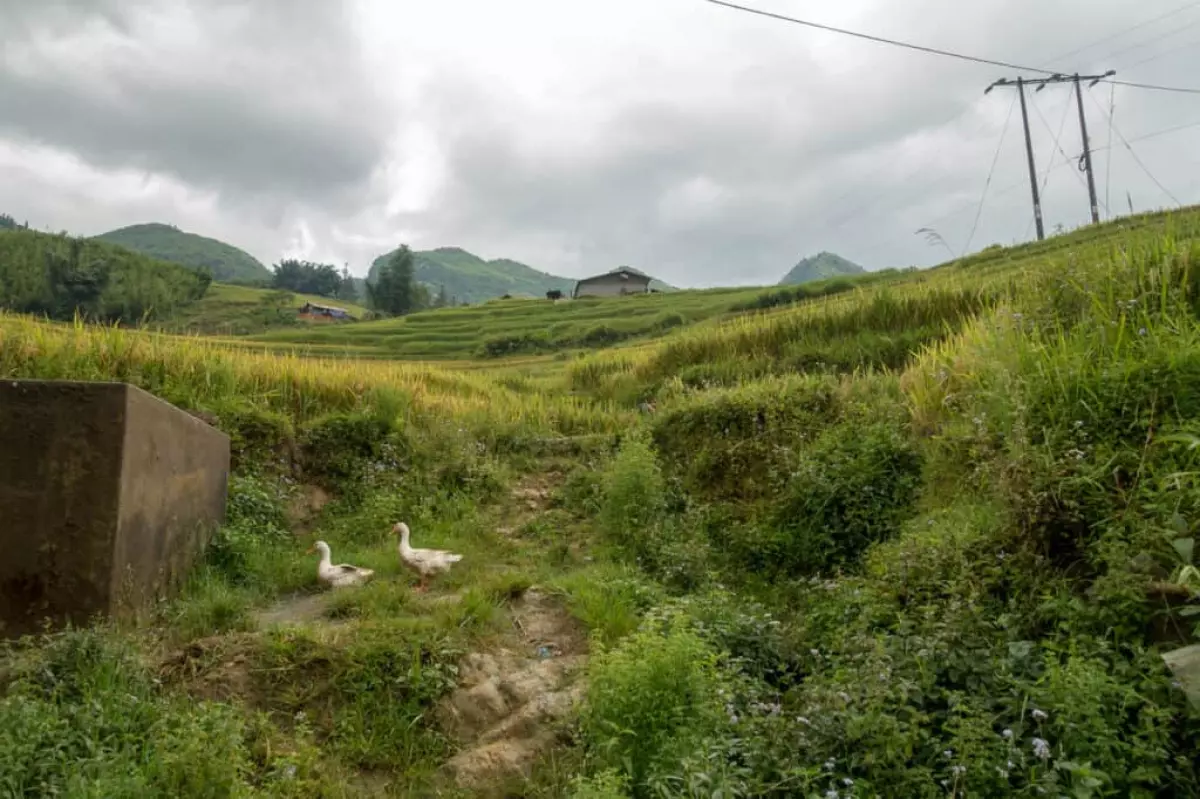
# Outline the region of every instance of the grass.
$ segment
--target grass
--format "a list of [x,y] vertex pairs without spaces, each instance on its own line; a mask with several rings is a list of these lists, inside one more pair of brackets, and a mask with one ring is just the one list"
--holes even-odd
[[[819,297],[768,301],[760,291],[627,298],[621,308],[722,308],[666,334],[646,333],[581,359],[449,368],[384,361],[289,356],[218,341],[0,317],[0,376],[131,380],[229,429],[237,458],[227,525],[181,595],[140,628],[102,626],[24,641],[0,659],[0,790],[12,794],[269,796],[456,795],[441,768],[460,746],[438,722],[437,705],[455,686],[464,654],[512,652],[515,597],[536,585],[591,634],[586,692],[529,774],[487,787],[527,796],[1200,796],[1200,719],[1160,657],[1200,636],[1192,575],[1200,494],[1200,211],[1134,218]],[[317,536],[331,543],[335,558],[376,568],[374,583],[335,596],[319,615],[287,628],[263,629],[257,615],[285,597],[313,590],[314,559],[302,551]],[[426,595],[414,595],[388,530],[400,518],[411,524],[415,545],[454,549],[467,557]],[[513,332],[593,305],[519,302],[445,314],[492,313]],[[286,519],[299,479],[320,482],[336,499],[294,533]],[[387,324],[398,330],[441,325],[431,313]],[[476,358],[465,340],[440,352]],[[358,324],[313,335],[378,329]]]
[[[348,326],[270,331],[253,340],[276,347],[287,345],[311,352],[339,352],[356,356],[416,360],[490,359],[595,349],[633,340],[654,339],[696,322],[733,315],[750,308],[801,299],[798,288],[783,289],[719,289],[552,302],[544,299],[497,299],[475,306],[425,311],[398,319]],[[841,279],[808,284],[802,289],[806,297],[847,290],[857,283],[884,282],[901,274],[890,272],[863,276],[852,281]]]
[[261,333],[275,328],[306,328],[326,324],[296,318],[295,311],[307,303],[344,308],[355,319],[364,319],[369,313],[365,307],[333,299],[229,284],[214,283],[199,301],[178,309],[164,321],[155,325],[158,329],[178,333],[223,336],[242,336]]

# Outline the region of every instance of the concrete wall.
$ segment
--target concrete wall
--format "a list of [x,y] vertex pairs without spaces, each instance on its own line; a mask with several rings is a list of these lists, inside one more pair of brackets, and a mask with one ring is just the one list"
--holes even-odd
[[0,634],[6,637],[38,631],[47,617],[56,626],[68,621],[81,625],[97,614],[127,614],[147,599],[167,592],[194,561],[223,515],[229,463],[229,441],[225,435],[181,411],[133,387],[121,384],[44,381],[1,381],[0,386]]
[[185,412],[139,389],[129,387],[126,396],[126,425],[124,435],[119,507],[120,513],[119,528],[114,547],[112,581],[119,589],[113,611],[123,613],[172,592],[186,575],[224,517],[230,461],[230,443],[227,436]]
[[615,276],[605,276],[580,282],[576,288],[575,297],[581,297],[590,296],[605,297],[619,296],[623,294],[640,293],[648,293],[650,279],[633,277],[622,279],[619,275]]

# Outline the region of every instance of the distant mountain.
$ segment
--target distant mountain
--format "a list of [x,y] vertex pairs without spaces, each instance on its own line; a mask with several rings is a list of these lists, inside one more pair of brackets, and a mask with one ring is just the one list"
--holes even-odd
[[822,252],[816,255],[806,258],[797,263],[781,281],[779,285],[795,285],[835,277],[861,274],[867,271],[862,267],[835,254]]
[[[414,252],[416,278],[435,293],[444,285],[447,294],[461,302],[477,303],[507,294],[538,296],[555,289],[568,293],[573,290],[575,281],[541,272],[526,265],[509,259],[486,260],[459,248],[448,247],[427,251]],[[378,257],[370,268],[367,280],[374,282],[380,267],[393,255],[394,251]]]
[[151,223],[130,226],[103,234],[94,238],[127,248],[161,260],[172,262],[195,268],[206,267],[216,281],[248,283],[271,280],[271,271],[248,253],[221,241],[185,232],[167,224]]

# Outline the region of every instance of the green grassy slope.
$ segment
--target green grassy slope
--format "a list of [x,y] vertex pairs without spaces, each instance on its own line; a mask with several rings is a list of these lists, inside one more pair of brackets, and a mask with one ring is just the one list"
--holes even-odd
[[794,285],[841,276],[851,276],[860,274],[865,271],[862,267],[835,254],[822,252],[817,255],[805,258],[796,264],[780,282],[780,285]]
[[307,302],[342,308],[359,320],[369,313],[364,307],[327,298],[226,284],[214,283],[201,300],[178,310],[156,325],[157,329],[173,332],[228,336],[241,336],[281,328],[303,328],[323,324],[296,319],[295,310]]
[[[543,299],[497,299],[475,306],[426,311],[401,318],[342,327],[274,331],[254,338],[258,341],[281,346],[290,344],[321,351],[350,353],[358,356],[424,360],[487,358],[601,348],[625,341],[658,337],[704,320],[792,302],[810,294],[849,289],[855,284],[844,281],[839,284],[817,283],[800,290],[749,288],[684,291],[611,298],[591,298],[554,302]],[[881,280],[896,276],[896,272],[865,276],[864,280]]]
[[271,273],[263,264],[244,251],[223,242],[182,231],[170,225],[152,223],[129,226],[103,234],[95,238],[161,259],[193,267],[205,267],[212,273],[214,280],[251,282],[270,279]]

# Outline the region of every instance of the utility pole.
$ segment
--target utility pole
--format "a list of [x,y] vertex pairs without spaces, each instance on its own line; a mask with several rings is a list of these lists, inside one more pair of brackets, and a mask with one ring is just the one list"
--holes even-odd
[[1081,76],[1076,73],[1073,77],[1075,85],[1079,116],[1083,151],[1083,160],[1087,177],[1087,183],[1089,194],[1092,222],[1096,225],[1100,220],[1095,185],[1092,160],[1090,149],[1082,98]]
[[1042,212],[1037,183],[1037,177],[1028,119],[1023,79],[1018,76],[1017,87],[1022,115],[1030,181],[1037,236],[1039,241],[1044,240],[1044,226]]
[[1081,81],[1086,80],[1090,81],[1089,88],[1101,80],[1116,74],[1112,69],[1101,75],[1081,76],[1077,73],[1071,76],[1055,74],[1048,77],[1028,79],[1019,76],[1015,81],[1000,79],[987,87],[985,95],[998,86],[1015,86],[1018,91],[1022,113],[1036,227],[1039,241],[1044,239],[1044,227],[1028,120],[1024,88],[1028,85],[1037,85],[1036,91],[1040,91],[1050,84],[1073,82],[1075,86],[1079,112],[1083,150],[1081,159],[1087,174],[1091,216],[1093,223],[1099,222],[1098,203],[1096,195],[1090,148],[1086,127],[1086,118],[1083,110]]

